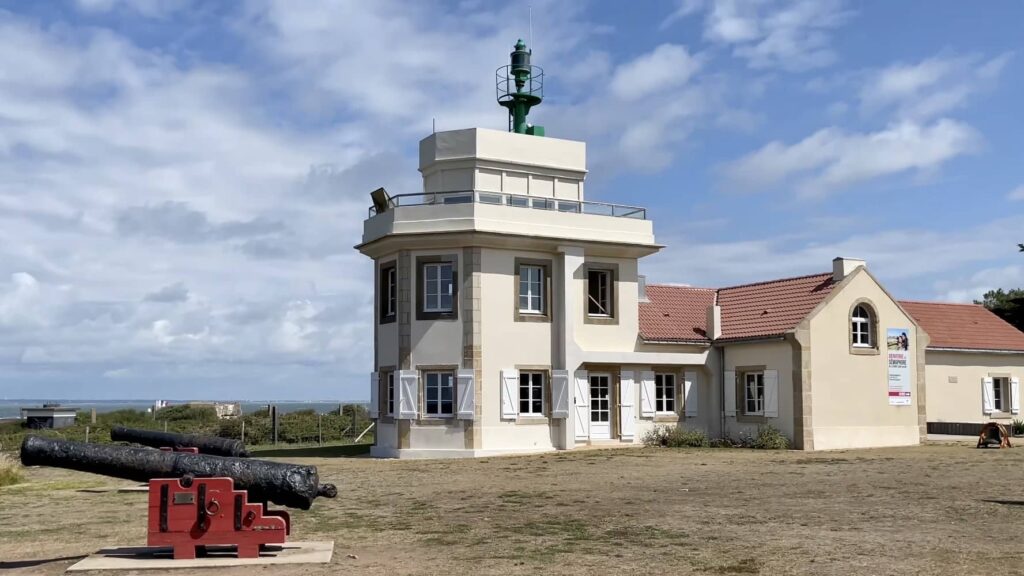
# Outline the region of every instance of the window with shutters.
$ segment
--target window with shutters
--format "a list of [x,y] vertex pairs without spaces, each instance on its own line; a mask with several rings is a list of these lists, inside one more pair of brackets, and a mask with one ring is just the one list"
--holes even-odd
[[532,372],[520,371],[519,378],[519,414],[530,416],[544,416],[544,382],[545,374],[542,372]]
[[380,322],[385,323],[394,322],[397,317],[397,268],[393,262],[381,268],[380,279],[379,312]]
[[993,406],[994,410],[999,411],[1009,412],[1010,404],[1008,399],[1010,390],[1009,378],[1003,377],[993,377]]
[[388,372],[386,375],[386,416],[394,416],[395,388],[395,372]]
[[655,375],[655,411],[661,413],[672,413],[676,411],[676,378],[675,374],[669,373],[660,373]]
[[746,372],[743,377],[744,403],[743,407],[745,415],[764,415],[764,396],[765,392],[764,381],[764,372]]
[[874,316],[872,308],[865,304],[858,304],[853,309],[851,316],[851,345],[855,348],[871,348],[875,346],[874,323]]
[[450,371],[432,371],[424,373],[424,385],[425,397],[424,414],[431,417],[449,417],[453,415],[454,395],[454,373]]

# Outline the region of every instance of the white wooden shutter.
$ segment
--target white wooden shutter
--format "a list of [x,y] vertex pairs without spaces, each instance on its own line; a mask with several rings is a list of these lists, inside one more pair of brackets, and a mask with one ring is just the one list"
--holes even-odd
[[505,369],[501,371],[501,419],[516,419],[518,412],[519,371],[516,369]]
[[418,411],[419,373],[414,370],[403,370],[399,372],[399,382],[396,390],[397,396],[396,401],[398,405],[398,413],[395,418],[402,419],[416,419],[418,416]]
[[1020,414],[1020,396],[1019,392],[1020,384],[1019,378],[1014,377],[1010,379],[1011,389],[1010,397],[1011,403],[1011,413],[1016,414]]
[[655,375],[653,371],[643,371],[641,374],[641,417],[654,417],[655,413]]
[[457,373],[457,393],[458,403],[457,418],[464,420],[473,420],[475,416],[475,378],[473,369],[460,369]]
[[620,377],[620,385],[619,389],[620,395],[619,401],[620,407],[620,436],[622,440],[633,440],[635,433],[635,412],[634,371],[622,371]]
[[726,416],[735,416],[736,412],[736,371],[725,371],[723,384],[724,388],[724,411]]
[[551,417],[557,419],[563,419],[568,417],[569,409],[569,375],[567,370],[553,370],[552,375],[551,388],[552,402]]
[[994,410],[994,383],[993,378],[987,377],[982,379],[983,391],[983,412],[986,414],[991,414]]
[[370,397],[369,418],[376,419],[379,417],[379,401],[380,403],[379,392],[380,384],[378,372],[371,372],[370,379]]
[[583,370],[575,371],[574,378],[575,440],[585,440],[589,439],[590,404],[589,393],[589,376],[587,371]]
[[699,386],[696,381],[697,375],[695,371],[688,371],[684,373],[684,385],[683,394],[685,417],[697,417],[699,412],[699,403],[700,399]]
[[778,386],[779,380],[778,375],[778,371],[774,370],[764,370],[764,416],[774,418],[778,417]]

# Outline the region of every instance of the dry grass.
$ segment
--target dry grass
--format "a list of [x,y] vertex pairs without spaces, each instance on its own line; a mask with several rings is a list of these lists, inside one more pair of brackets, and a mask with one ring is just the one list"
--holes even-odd
[[0,487],[10,486],[21,482],[23,478],[22,468],[18,462],[12,457],[4,453],[0,453]]
[[[337,500],[318,502],[310,512],[294,511],[294,539],[332,539],[337,543],[332,565],[267,568],[264,572],[310,576],[334,574],[549,574],[553,573],[906,575],[1014,573],[1024,567],[1024,551],[1017,536],[984,543],[980,534],[1015,532],[1024,517],[1023,449],[982,451],[964,446],[933,445],[914,448],[817,453],[716,450],[624,449],[459,461],[380,461],[365,459],[304,459],[319,466],[324,480],[336,482],[343,492]],[[60,574],[72,560],[42,561],[88,553],[107,545],[138,545],[145,541],[145,494],[85,493],[71,486],[118,483],[94,476],[51,469],[30,469],[26,485],[0,491],[0,558],[14,561],[12,574]],[[252,570],[234,569],[229,576],[249,574]]]

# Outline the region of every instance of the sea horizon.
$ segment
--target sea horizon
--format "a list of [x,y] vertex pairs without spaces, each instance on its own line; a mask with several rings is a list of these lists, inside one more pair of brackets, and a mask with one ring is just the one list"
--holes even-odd
[[329,399],[311,400],[243,400],[233,399],[227,400],[191,399],[103,399],[69,398],[1,398],[0,403],[0,419],[20,419],[21,408],[38,407],[44,404],[56,404],[82,410],[94,409],[99,413],[111,412],[116,410],[129,409],[145,411],[152,408],[158,400],[165,401],[172,405],[179,405],[191,402],[236,402],[240,404],[243,414],[248,414],[264,408],[269,404],[276,405],[280,413],[312,409],[319,413],[334,411],[341,404],[367,405],[368,401],[333,400]]

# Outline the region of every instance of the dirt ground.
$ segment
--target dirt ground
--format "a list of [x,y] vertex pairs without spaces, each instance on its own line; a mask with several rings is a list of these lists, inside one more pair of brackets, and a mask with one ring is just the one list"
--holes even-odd
[[[944,445],[821,453],[646,449],[591,450],[538,456],[449,461],[395,461],[313,458],[293,459],[319,466],[322,480],[338,483],[340,498],[318,501],[309,512],[294,511],[293,540],[332,539],[336,544],[332,564],[218,569],[222,575],[281,574],[309,576],[333,574],[823,574],[848,575],[1024,574],[1024,548],[1019,535],[1024,525],[1024,448],[985,451],[962,445]],[[0,489],[0,575],[60,574],[77,559],[102,547],[145,544],[145,494],[98,492],[97,488],[119,484],[104,477],[52,469],[31,469],[25,484]]]

